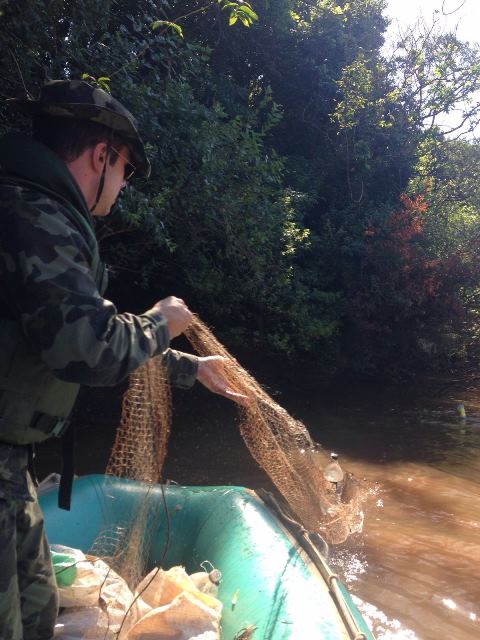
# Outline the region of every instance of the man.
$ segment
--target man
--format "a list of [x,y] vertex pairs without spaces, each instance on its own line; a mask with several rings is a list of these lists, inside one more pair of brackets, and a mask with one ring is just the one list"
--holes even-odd
[[229,389],[223,376],[221,357],[199,358],[168,349],[170,340],[183,332],[193,317],[183,301],[175,297],[165,298],[141,315],[119,314],[114,305],[103,297],[106,286],[106,272],[100,259],[91,217],[108,215],[120,191],[133,174],[149,177],[150,167],[134,118],[121,104],[105,92],[82,81],[53,81],[44,86],[39,100],[10,100],[11,106],[33,115],[33,139],[22,134],[9,134],[0,141],[0,427],[0,638],[11,640],[48,640],[52,635],[57,613],[57,595],[48,548],[43,529],[43,520],[28,470],[29,451],[33,443],[64,434],[80,384],[95,386],[115,385],[149,358],[162,353],[172,384],[186,388],[198,380],[211,390],[241,402],[245,399]]

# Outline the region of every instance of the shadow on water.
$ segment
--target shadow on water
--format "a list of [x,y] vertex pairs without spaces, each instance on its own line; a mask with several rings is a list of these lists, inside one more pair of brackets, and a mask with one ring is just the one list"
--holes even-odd
[[[364,479],[369,487],[364,530],[332,550],[332,563],[344,579],[379,640],[477,640],[480,636],[480,405],[480,389],[430,383],[426,385],[389,387],[382,385],[351,385],[319,392],[306,391],[300,384],[288,385],[276,399],[293,415],[304,422],[314,438],[328,450],[338,451],[342,465]],[[186,484],[233,484],[270,488],[269,480],[252,459],[239,434],[235,408],[226,401],[212,396],[200,388],[187,392],[174,392],[173,428],[164,472],[166,477]],[[121,390],[89,390],[81,400],[77,416],[80,431],[77,456],[79,473],[103,472],[119,415]],[[40,475],[60,468],[60,460],[54,443],[47,443],[39,452]],[[455,407],[459,399],[465,403],[467,417],[462,421]]]

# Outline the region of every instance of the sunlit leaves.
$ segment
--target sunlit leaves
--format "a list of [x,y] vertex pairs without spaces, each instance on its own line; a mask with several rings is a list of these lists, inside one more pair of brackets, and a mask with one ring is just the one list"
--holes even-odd
[[174,32],[181,38],[183,38],[183,31],[180,25],[176,23],[170,21],[162,20],[155,20],[151,26],[152,30],[160,29],[158,28],[162,27],[169,28]]
[[206,13],[214,6],[215,2],[219,5],[222,11],[228,12],[228,22],[229,26],[233,25],[239,20],[244,26],[249,27],[254,21],[258,21],[258,17],[248,2],[225,0],[215,0],[212,2],[208,3],[182,15],[178,15],[174,21],[162,20],[155,20],[151,25],[152,30],[162,29],[162,33],[166,29],[170,29],[181,38],[183,38],[183,30],[178,22],[187,20],[195,14]]
[[254,11],[248,2],[235,2],[228,0],[217,0],[218,4],[220,4],[222,10],[229,10],[229,26],[233,26],[238,20],[245,26],[249,28],[254,21],[258,21],[258,16]]
[[110,85],[111,81],[110,77],[103,76],[96,78],[86,73],[81,74],[81,79],[86,81],[97,86],[102,89],[108,93],[111,93]]

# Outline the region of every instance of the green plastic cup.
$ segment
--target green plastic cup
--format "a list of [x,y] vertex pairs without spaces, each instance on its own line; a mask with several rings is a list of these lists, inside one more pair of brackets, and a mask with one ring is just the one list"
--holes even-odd
[[72,585],[75,580],[77,574],[76,565],[76,560],[75,556],[71,554],[59,553],[51,550],[51,554],[54,571],[57,584],[58,587],[67,587]]

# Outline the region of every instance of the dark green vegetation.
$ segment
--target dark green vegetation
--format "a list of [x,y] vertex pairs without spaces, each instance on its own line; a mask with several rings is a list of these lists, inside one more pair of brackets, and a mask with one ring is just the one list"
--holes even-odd
[[[120,201],[119,212],[98,229],[104,253],[118,275],[114,285],[124,307],[135,308],[172,293],[182,296],[230,345],[243,344],[260,351],[314,364],[316,376],[327,379],[345,373],[361,376],[412,371],[431,363],[444,368],[475,354],[480,285],[479,242],[479,149],[476,143],[447,139],[438,124],[441,113],[462,109],[463,131],[477,122],[480,109],[473,92],[479,87],[480,53],[436,26],[413,29],[389,56],[382,49],[386,25],[384,0],[255,0],[256,21],[242,3],[150,0],[0,0],[1,97],[23,95],[23,82],[34,96],[44,78],[89,76],[108,86],[137,116],[153,162],[152,180],[129,187]],[[0,131],[28,126],[1,107]]]

